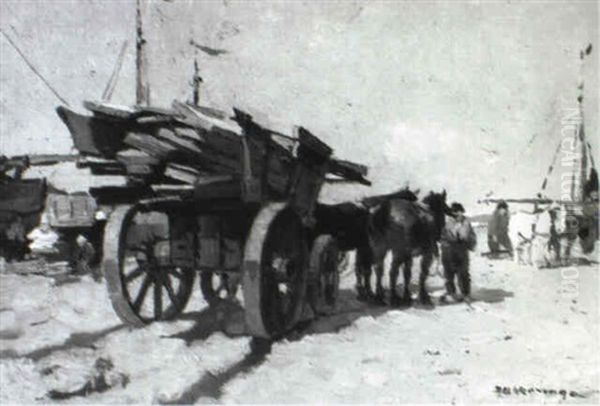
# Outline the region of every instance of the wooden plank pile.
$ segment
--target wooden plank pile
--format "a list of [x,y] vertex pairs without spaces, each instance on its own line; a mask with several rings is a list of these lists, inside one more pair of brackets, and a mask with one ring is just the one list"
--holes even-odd
[[[297,139],[271,131],[255,123],[250,115],[234,109],[235,116],[229,119],[226,114],[214,109],[186,104],[175,101],[170,109],[164,109],[147,107],[129,108],[87,102],[83,105],[94,114],[90,116],[81,115],[64,107],[58,107],[57,112],[72,134],[76,148],[80,151],[82,157],[77,164],[81,167],[89,167],[94,174],[126,175],[132,183],[151,185],[179,184],[199,186],[232,180],[236,183],[250,185],[252,180],[268,187],[270,194],[286,195],[298,160],[294,149],[303,150]],[[365,183],[366,167],[345,161],[332,159],[330,172],[342,178]],[[303,129],[308,135],[304,139],[317,140],[303,148],[331,148]]]
[[79,163],[79,167],[89,167],[94,174],[107,174],[124,175],[153,183],[194,183],[198,178],[212,174],[223,174],[240,175],[242,171],[241,163],[242,129],[234,122],[227,121],[224,116],[211,109],[202,109],[176,102],[170,110],[150,108],[130,109],[86,102],[85,106],[95,114],[91,116],[80,115],[61,106],[57,111],[72,133],[76,146],[82,155]]

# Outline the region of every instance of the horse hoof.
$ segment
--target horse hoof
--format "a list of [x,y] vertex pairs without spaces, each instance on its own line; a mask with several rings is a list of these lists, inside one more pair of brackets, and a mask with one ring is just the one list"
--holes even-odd
[[398,300],[398,304],[397,305],[401,307],[409,307],[411,306],[413,301],[410,295],[405,295],[400,298],[396,299]]
[[390,306],[393,307],[400,307],[402,304],[402,300],[401,298],[397,296],[392,296],[390,300]]
[[429,295],[421,295],[419,298],[419,303],[424,306],[433,306],[433,303]]
[[377,295],[376,296],[372,296],[370,302],[371,303],[375,305],[381,306],[385,306],[386,304],[386,302],[383,296]]

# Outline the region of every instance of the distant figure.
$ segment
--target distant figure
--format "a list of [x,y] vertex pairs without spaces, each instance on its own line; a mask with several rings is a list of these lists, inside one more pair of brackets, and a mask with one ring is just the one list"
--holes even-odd
[[498,204],[491,218],[488,223],[488,246],[492,254],[497,254],[501,252],[503,247],[511,256],[513,252],[513,246],[508,233],[509,230],[510,216],[507,203],[501,200]]
[[[560,218],[560,207],[555,204],[545,209],[539,209],[535,212],[536,220],[533,230],[533,236],[531,258],[532,264],[538,268],[546,268],[560,266],[563,259],[567,262],[570,255],[570,249],[572,242],[570,244],[567,237],[569,233],[566,233]],[[565,250],[561,259],[562,244],[565,244]]]
[[578,219],[577,230],[577,234],[579,238],[580,244],[584,254],[589,254],[593,252],[597,242],[599,233],[599,208],[598,204],[599,198],[599,187],[598,174],[596,170],[592,167],[589,177],[584,186],[583,205],[583,213]]
[[51,227],[47,216],[44,212],[41,217],[39,226],[35,228],[29,233],[27,237],[31,242],[28,246],[33,254],[56,254],[58,251],[56,244],[59,239],[58,235]]
[[583,198],[584,201],[597,201],[598,197],[599,185],[598,174],[595,168],[591,168],[589,176],[584,185]]
[[457,277],[462,295],[465,300],[470,300],[471,287],[471,283],[469,271],[469,251],[475,250],[476,242],[476,236],[471,224],[465,216],[465,210],[461,203],[452,203],[450,208],[451,212],[451,216],[447,221],[442,233],[441,241],[442,253],[442,261],[446,283],[446,293],[441,299],[446,302],[449,295],[456,301],[462,300],[457,296],[454,279]]
[[539,268],[558,266],[570,257],[570,247],[573,243],[569,239],[565,227],[564,211],[558,205],[554,204],[544,209],[536,207],[533,212],[517,211],[511,221],[511,235],[516,244],[514,259],[519,265],[530,265]]
[[[548,214],[550,223],[549,232],[549,237],[547,245],[547,250],[553,253],[553,260],[555,264],[560,264],[564,261],[561,257],[561,239],[568,236],[568,233],[563,233],[561,226],[561,220],[560,216],[561,212],[561,207],[554,203],[548,210]],[[567,243],[567,249],[565,253],[565,260],[569,261],[571,244]]]
[[21,217],[17,215],[5,232],[6,258],[9,263],[14,260],[18,261],[23,260],[27,251],[26,230]]
[[538,220],[539,215],[535,213],[531,213],[522,211],[516,211],[511,219],[509,232],[511,240],[515,242],[515,247],[513,251],[513,258],[516,263],[520,265],[533,265],[533,255],[532,251],[535,234],[535,226]]
[[93,246],[87,239],[87,238],[80,234],[76,238],[76,246],[72,261],[72,272],[80,275],[91,274],[95,281],[99,281],[102,275],[98,272],[97,267],[91,267],[95,254],[96,254]]

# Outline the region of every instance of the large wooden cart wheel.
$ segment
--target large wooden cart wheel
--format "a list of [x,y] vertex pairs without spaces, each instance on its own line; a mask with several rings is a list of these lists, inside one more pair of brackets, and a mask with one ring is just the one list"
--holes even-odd
[[110,297],[114,310],[122,321],[133,326],[142,326],[153,321],[171,319],[183,311],[191,295],[195,274],[193,270],[175,266],[170,260],[170,246],[167,214],[157,212],[141,212],[137,206],[118,206],[108,219],[104,234],[103,255],[102,268],[105,276]]
[[283,203],[272,203],[263,208],[255,219],[245,246],[243,268],[243,288],[246,323],[252,337],[277,338],[295,326],[301,315],[305,301],[308,267],[308,253],[305,230],[299,216]]
[[339,269],[341,258],[340,253],[336,239],[330,235],[320,235],[314,242],[311,250],[310,261],[309,290],[310,302],[317,314],[327,314],[335,310],[337,300],[339,291]]

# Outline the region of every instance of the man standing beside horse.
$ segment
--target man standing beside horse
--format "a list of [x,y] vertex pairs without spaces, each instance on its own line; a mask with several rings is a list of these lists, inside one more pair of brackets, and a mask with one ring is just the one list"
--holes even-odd
[[451,217],[447,219],[441,238],[442,256],[442,261],[446,283],[446,289],[447,293],[442,297],[443,302],[447,300],[448,295],[459,302],[462,299],[457,296],[454,279],[457,277],[461,293],[465,300],[470,301],[470,295],[471,283],[469,271],[469,251],[475,250],[476,242],[476,236],[472,226],[469,221],[465,216],[465,208],[459,203],[453,203],[450,208],[451,212]]
[[497,206],[488,223],[488,246],[492,255],[496,256],[502,252],[500,248],[504,248],[512,257],[513,252],[513,248],[509,233],[510,215],[508,206],[506,202],[500,201]]

